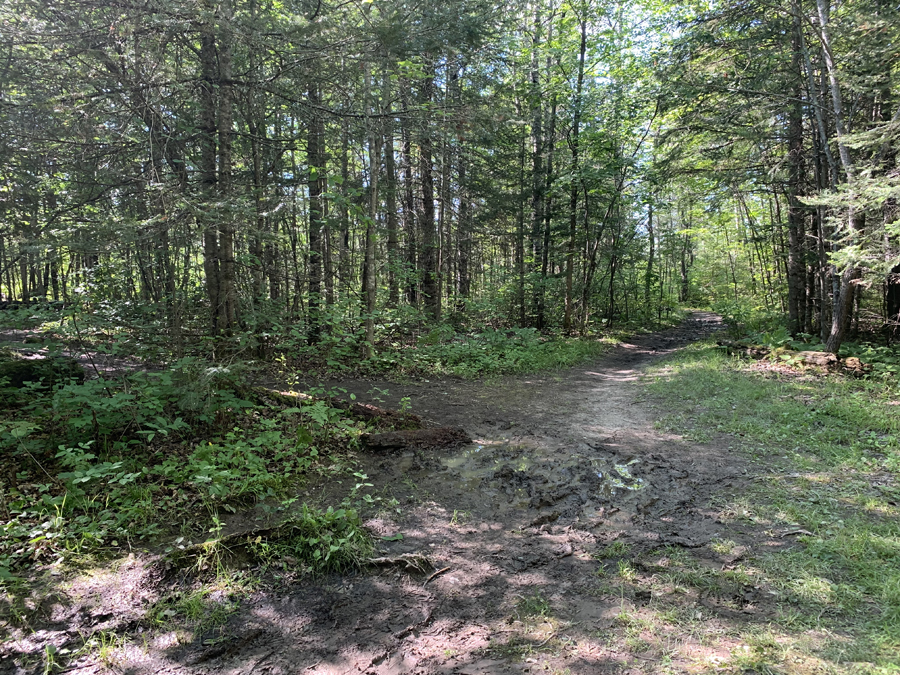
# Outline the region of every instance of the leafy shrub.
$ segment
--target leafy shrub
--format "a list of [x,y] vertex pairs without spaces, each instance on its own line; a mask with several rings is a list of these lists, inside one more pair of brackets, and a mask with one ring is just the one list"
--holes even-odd
[[518,328],[499,330],[490,328],[474,333],[465,334],[457,333],[448,324],[440,324],[419,338],[416,345],[405,346],[397,345],[378,354],[365,365],[373,371],[396,371],[407,374],[449,375],[471,378],[479,376],[517,373],[565,366],[597,355],[604,350],[606,344],[597,339],[569,338],[542,335],[532,328]]
[[781,312],[777,312],[761,306],[754,305],[747,301],[739,302],[732,300],[715,303],[712,309],[722,316],[730,335],[735,338],[740,338],[752,334],[759,334],[774,333],[784,328],[784,316]]
[[900,372],[900,346],[887,346],[864,343],[845,342],[841,348],[841,356],[849,356],[856,357],[871,367],[871,377],[882,379],[892,379],[897,377]]
[[371,553],[373,549],[371,538],[363,528],[358,514],[355,510],[347,508],[320,510],[310,508],[304,505],[298,518],[292,522],[289,532],[282,538],[270,544],[271,552],[279,556],[289,556],[306,565],[317,573],[337,572],[359,566]]
[[35,384],[14,394],[20,400],[13,419],[0,421],[0,460],[16,479],[4,495],[4,517],[0,524],[0,577],[10,577],[15,570],[33,561],[64,557],[79,550],[123,546],[130,540],[156,537],[179,522],[197,522],[196,508],[235,511],[241,503],[266,498],[282,499],[310,471],[331,466],[322,459],[321,449],[354,444],[361,427],[322,401],[298,399],[298,406],[284,410],[245,399],[239,368],[209,368],[197,360],[184,359],[165,372],[136,374],[120,381],[95,380],[48,389]]

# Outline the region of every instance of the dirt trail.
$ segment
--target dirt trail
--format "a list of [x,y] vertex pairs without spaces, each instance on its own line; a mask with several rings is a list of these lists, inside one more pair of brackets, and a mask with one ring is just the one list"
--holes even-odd
[[[664,655],[672,672],[685,672],[698,653],[727,656],[727,640],[714,647],[684,637],[671,655],[622,648],[623,616],[636,615],[651,602],[650,591],[613,595],[599,581],[618,562],[612,550],[648,551],[670,546],[688,549],[719,569],[730,560],[719,558],[707,545],[718,536],[741,542],[742,533],[730,531],[709,507],[711,498],[746,481],[746,463],[723,448],[693,446],[654,430],[652,415],[641,402],[641,371],[649,364],[719,328],[719,319],[711,314],[695,313],[679,328],[637,338],[592,364],[554,373],[482,383],[440,381],[405,385],[366,382],[338,383],[357,396],[391,408],[408,396],[414,412],[437,424],[464,426],[476,444],[447,453],[362,458],[363,469],[385,498],[396,496],[401,506],[366,523],[381,539],[380,556],[421,555],[433,566],[424,574],[391,566],[324,580],[299,579],[252,593],[221,629],[190,636],[174,631],[132,638],[116,655],[118,673],[301,673],[454,674],[544,672],[573,673],[658,672]],[[104,665],[80,666],[79,673],[104,672]],[[734,611],[724,609],[709,619],[726,622]],[[130,578],[126,564],[117,583],[127,585]],[[140,565],[135,564],[134,585],[140,587]]]

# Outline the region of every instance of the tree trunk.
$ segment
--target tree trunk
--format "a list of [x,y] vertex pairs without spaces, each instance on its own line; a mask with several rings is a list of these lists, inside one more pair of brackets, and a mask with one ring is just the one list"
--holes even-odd
[[466,184],[466,158],[463,150],[461,147],[457,171],[460,194],[459,199],[459,211],[457,232],[458,254],[457,272],[458,276],[458,293],[461,298],[465,299],[469,298],[471,290],[471,282],[469,268],[472,246],[471,238],[472,238],[470,219],[470,206],[468,192]]
[[[423,261],[423,291],[426,312],[431,320],[439,322],[441,315],[441,299],[439,273],[439,254],[435,226],[434,187],[433,175],[431,126],[427,117],[422,122],[419,145],[420,153],[419,159],[422,200],[420,212],[420,228],[422,233]],[[421,85],[421,103],[426,109],[432,100],[434,83],[434,64],[430,57],[426,57],[426,73]]]
[[219,327],[226,335],[230,334],[237,321],[237,299],[235,257],[235,246],[236,224],[235,215],[231,207],[232,191],[233,104],[232,97],[232,31],[231,27],[232,15],[231,0],[225,0],[220,6],[222,26],[218,49],[218,59],[219,75],[218,80],[219,194],[222,203],[226,205],[219,216],[220,297]]
[[342,196],[339,215],[340,221],[338,265],[339,287],[342,298],[348,294],[351,282],[350,247],[350,221],[348,201],[350,199],[349,192],[349,121],[344,120],[341,132],[341,153],[340,157],[341,177],[341,186]]
[[[367,126],[369,161],[369,201],[368,216],[366,224],[364,274],[364,293],[366,310],[365,321],[366,343],[366,358],[371,358],[374,354],[374,315],[376,308],[376,280],[375,276],[376,230],[378,211],[378,190],[382,135],[376,127],[372,117],[367,117]],[[371,91],[370,77],[367,69],[366,74],[366,93],[368,98]],[[367,107],[367,116],[371,109]]]
[[587,35],[587,19],[583,16],[580,20],[580,40],[578,70],[570,145],[571,149],[571,178],[569,212],[569,233],[566,252],[565,273],[565,302],[564,329],[569,332],[572,328],[573,314],[573,282],[577,232],[577,211],[580,182],[577,177],[579,173],[579,139],[582,110],[582,97],[584,78]]
[[[396,166],[394,152],[393,118],[389,115],[384,118],[384,147],[386,218],[387,235],[388,307],[396,309],[399,304],[399,291],[398,274],[400,263],[400,254],[398,230],[397,205],[397,187]],[[384,73],[384,85],[383,106],[391,106],[391,79],[388,73]]]
[[518,313],[518,322],[520,327],[525,327],[527,318],[525,296],[525,207],[524,203],[525,193],[525,169],[526,147],[526,137],[524,131],[520,139],[519,168],[519,191],[520,195],[515,242],[515,266],[517,279],[516,302]]
[[682,247],[680,253],[680,262],[679,260],[681,282],[679,296],[679,301],[683,303],[688,302],[690,295],[690,289],[689,272],[690,266],[689,262],[692,256],[691,251],[692,244],[691,243],[690,235],[683,235],[682,242]]
[[213,335],[218,334],[220,325],[219,318],[223,301],[221,297],[219,244],[216,219],[212,206],[216,200],[217,177],[216,173],[217,153],[217,127],[216,95],[218,83],[218,70],[214,26],[206,24],[201,28],[200,45],[201,77],[200,84],[200,138],[201,150],[198,171],[202,188],[207,205],[201,217],[203,232],[204,254],[204,271],[207,294],[210,303],[211,321],[210,327]]
[[900,265],[894,267],[888,275],[886,281],[884,297],[885,305],[885,318],[889,333],[892,338],[900,332]]
[[653,223],[653,195],[651,195],[648,205],[648,233],[649,245],[647,265],[645,273],[644,284],[644,298],[645,310],[648,311],[651,305],[651,292],[655,252],[655,237]]
[[[832,55],[831,40],[829,30],[829,8],[825,0],[817,0],[817,5],[819,20],[819,36],[823,47],[822,51],[827,69],[838,148],[842,166],[846,176],[846,180],[852,187],[856,172],[845,141],[847,130],[844,118],[842,96]],[[837,270],[833,268],[834,282],[833,312],[831,332],[826,341],[826,349],[836,355],[844,338],[848,319],[852,309],[857,280],[861,277],[861,269],[851,266],[841,274],[839,287]],[[856,240],[856,235],[862,230],[864,214],[851,205],[847,214],[849,244],[853,245]]]
[[312,106],[307,131],[307,163],[309,168],[308,185],[309,198],[308,231],[309,250],[308,255],[308,302],[309,324],[308,339],[311,344],[318,342],[321,336],[322,318],[321,310],[322,274],[322,255],[321,236],[324,212],[323,208],[322,187],[325,169],[323,141],[323,124],[319,111],[315,109],[320,101],[318,83],[311,83],[308,90],[308,98]]
[[531,124],[532,177],[531,194],[531,213],[532,219],[530,236],[531,270],[533,275],[532,304],[534,315],[534,325],[539,328],[543,328],[544,316],[543,296],[544,290],[544,280],[540,277],[543,254],[543,241],[542,230],[544,223],[544,187],[545,177],[543,169],[543,110],[541,94],[538,49],[541,39],[541,16],[538,4],[534,18],[534,30],[531,47],[530,92]]
[[791,73],[795,78],[793,100],[789,107],[788,132],[788,230],[789,245],[787,271],[789,328],[791,333],[796,334],[803,330],[803,314],[802,300],[805,294],[805,264],[803,260],[804,224],[804,210],[799,200],[802,190],[803,152],[802,88],[800,79],[802,75],[800,35],[802,28],[799,12],[795,12],[792,18],[792,56]]
[[418,244],[413,177],[412,142],[412,135],[409,122],[409,84],[404,79],[401,83],[401,104],[403,115],[401,119],[401,152],[403,175],[403,206],[402,213],[404,230],[406,234],[406,262],[404,278],[406,285],[406,295],[408,304],[414,307],[418,307]]

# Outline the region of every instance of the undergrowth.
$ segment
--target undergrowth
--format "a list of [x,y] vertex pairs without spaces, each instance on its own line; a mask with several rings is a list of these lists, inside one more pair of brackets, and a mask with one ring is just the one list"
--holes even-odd
[[[785,315],[762,307],[753,307],[745,303],[725,302],[716,305],[715,309],[723,318],[727,331],[731,337],[749,346],[762,346],[773,350],[773,357],[791,364],[793,358],[788,350],[801,351],[825,351],[825,344],[818,336],[807,333],[791,334],[785,324]],[[884,344],[877,341],[862,339],[857,335],[855,339],[843,341],[838,354],[839,358],[856,357],[863,363],[869,378],[890,381],[900,376],[900,346]],[[869,333],[868,338],[876,337]]]
[[[17,575],[37,564],[57,564],[80,554],[103,555],[150,545],[165,538],[199,541],[208,536],[206,523],[218,523],[218,515],[256,505],[289,513],[299,487],[312,475],[350,473],[353,466],[346,451],[355,446],[366,425],[320,399],[272,400],[245,385],[240,367],[211,367],[191,356],[160,372],[139,372],[117,381],[98,379],[46,388],[34,383],[23,389],[0,389],[6,414],[0,423],[0,467],[4,479],[0,499],[0,581],[14,582]],[[346,565],[363,550],[357,516],[351,508],[318,511],[304,505],[299,520],[317,531],[317,535],[295,533],[294,555],[320,570]]]
[[[895,378],[861,380],[765,366],[730,357],[708,344],[692,345],[654,371],[654,380],[649,386],[658,406],[665,412],[658,423],[664,430],[678,432],[690,439],[721,444],[750,455],[759,464],[759,476],[722,504],[720,519],[752,522],[773,536],[790,531],[799,543],[783,552],[758,552],[754,562],[760,570],[760,582],[773,589],[781,600],[781,613],[771,627],[783,636],[825,635],[806,650],[839,672],[895,672],[900,666],[900,449],[900,388]],[[794,672],[787,663],[773,656],[764,665],[774,672]],[[861,670],[851,670],[850,663],[869,664]]]
[[[601,322],[582,335],[568,335],[559,330],[514,327],[507,319],[487,311],[470,315],[451,312],[442,323],[431,322],[419,311],[410,307],[381,311],[376,315],[373,357],[365,358],[365,333],[357,317],[358,306],[338,304],[323,311],[316,339],[311,339],[310,326],[300,321],[291,321],[274,310],[247,315],[245,330],[228,338],[204,339],[187,344],[155,324],[139,320],[112,307],[91,311],[74,305],[61,312],[37,308],[6,311],[3,323],[36,332],[51,342],[55,341],[114,355],[156,362],[170,362],[184,357],[223,360],[238,355],[247,362],[274,364],[283,370],[328,376],[349,375],[403,377],[453,376],[468,378],[529,372],[564,367],[592,358],[605,352],[620,338],[646,326],[624,322],[612,328]],[[654,329],[678,324],[683,313],[675,310]]]
[[439,324],[414,331],[401,333],[381,332],[372,358],[360,358],[363,348],[363,336],[346,330],[324,335],[317,344],[307,345],[303,336],[280,342],[277,347],[278,359],[289,368],[328,374],[354,374],[366,376],[421,377],[451,376],[469,378],[530,372],[563,367],[598,356],[615,344],[612,333],[606,336],[575,337],[539,332],[532,328],[484,329],[473,331],[461,330],[449,324]]

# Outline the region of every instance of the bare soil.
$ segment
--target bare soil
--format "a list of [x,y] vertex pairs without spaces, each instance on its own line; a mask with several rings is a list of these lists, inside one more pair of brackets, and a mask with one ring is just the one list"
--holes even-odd
[[[732,588],[727,596],[692,586],[666,588],[654,582],[678,552],[686,552],[697,565],[720,571],[755,551],[784,543],[721,515],[719,507],[753,477],[748,460],[720,445],[696,445],[654,429],[654,412],[643,400],[642,373],[648,365],[720,328],[717,316],[696,312],[679,328],[638,337],[594,363],[556,372],[486,382],[438,381],[403,384],[355,381],[335,383],[362,401],[395,408],[407,396],[414,411],[436,426],[462,427],[476,442],[455,450],[359,455],[360,467],[386,504],[395,497],[401,504],[372,515],[366,525],[378,539],[381,564],[356,573],[320,579],[294,575],[290,567],[267,577],[257,590],[233,600],[226,588],[206,598],[232,612],[225,624],[199,633],[177,625],[154,627],[145,620],[146,609],[185,581],[162,576],[152,556],[135,555],[110,568],[58,579],[53,592],[29,601],[30,629],[15,628],[11,640],[0,646],[0,673],[43,672],[40,658],[47,645],[71,646],[97,630],[116,637],[110,649],[96,648],[70,661],[65,671],[83,673],[291,673],[454,674],[542,672],[595,673],[697,672],[728,657],[736,630],[750,622],[764,622],[774,609],[764,589],[750,586]],[[661,625],[662,612],[691,619]],[[721,539],[736,544],[726,549],[710,545]]]

